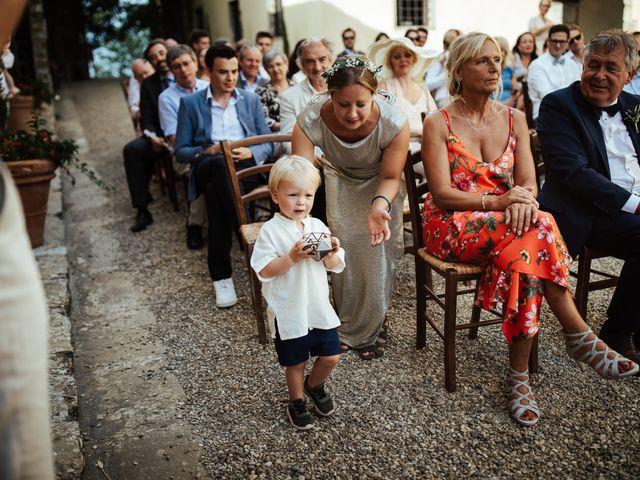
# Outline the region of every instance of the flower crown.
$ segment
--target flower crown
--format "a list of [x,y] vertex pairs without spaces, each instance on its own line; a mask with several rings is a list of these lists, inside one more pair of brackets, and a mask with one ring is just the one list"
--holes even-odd
[[375,76],[382,70],[383,66],[377,66],[370,61],[357,56],[348,56],[337,59],[332,66],[321,75],[327,80],[331,78],[339,71],[349,68],[363,67]]

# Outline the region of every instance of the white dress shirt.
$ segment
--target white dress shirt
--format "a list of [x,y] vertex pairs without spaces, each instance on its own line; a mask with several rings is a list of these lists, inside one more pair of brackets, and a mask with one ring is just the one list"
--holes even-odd
[[630,192],[631,196],[621,209],[626,212],[634,214],[640,202],[640,165],[631,139],[620,112],[611,118],[606,112],[602,112],[599,121],[603,133],[612,182]]
[[341,247],[337,253],[339,260],[338,265],[332,269],[327,269],[322,261],[318,262],[311,258],[303,260],[295,264],[285,273],[274,277],[264,278],[259,274],[268,264],[279,257],[287,256],[293,246],[304,234],[312,232],[330,232],[322,221],[312,217],[302,220],[304,231],[300,232],[295,221],[277,213],[274,217],[263,225],[256,241],[251,259],[251,265],[262,283],[262,292],[268,304],[267,310],[271,336],[275,338],[275,319],[277,318],[279,336],[283,340],[298,338],[307,335],[310,329],[333,329],[341,324],[329,300],[329,293],[326,270],[339,273],[345,268],[344,251]]
[[576,62],[562,56],[557,59],[548,52],[546,52],[530,64],[528,70],[528,89],[533,108],[533,118],[538,118],[540,104],[542,100],[547,94],[568,86],[575,81],[580,79],[581,75],[581,67]]
[[427,71],[425,79],[425,85],[432,95],[438,107],[443,108],[449,104],[447,81],[447,74],[445,66],[448,56],[448,51],[442,53],[440,57],[435,61]]
[[130,77],[127,94],[127,99],[129,107],[131,114],[137,113],[140,109],[140,84],[134,76]]
[[[323,93],[315,90],[307,78],[302,81],[289,88],[280,94],[280,106],[281,128],[279,133],[284,134],[291,134],[297,120],[297,116],[306,108],[314,96]],[[290,155],[291,149],[290,143],[283,143],[283,152]],[[322,156],[322,151],[316,146],[314,150],[317,156]]]
[[245,134],[238,117],[236,106],[238,99],[238,90],[234,88],[233,92],[227,104],[226,108],[214,101],[210,87],[207,91],[206,102],[210,105],[212,118],[211,139],[214,144],[224,140],[237,140],[245,138]]

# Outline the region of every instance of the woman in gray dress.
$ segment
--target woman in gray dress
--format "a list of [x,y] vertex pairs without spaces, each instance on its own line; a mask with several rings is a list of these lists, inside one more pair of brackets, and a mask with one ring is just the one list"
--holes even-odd
[[397,265],[403,253],[402,209],[405,193],[401,176],[408,149],[409,133],[406,115],[376,95],[378,83],[375,77],[378,69],[364,57],[350,56],[339,59],[323,75],[327,81],[328,92],[311,103],[299,116],[292,134],[292,153],[315,161],[314,147],[319,147],[325,154],[324,165],[316,165],[324,169],[328,223],[331,230],[341,241],[347,256],[347,266],[341,274],[332,274],[332,283],[336,308],[341,319],[340,336],[345,349],[356,348],[364,360],[382,355],[384,341],[380,336],[390,300]]

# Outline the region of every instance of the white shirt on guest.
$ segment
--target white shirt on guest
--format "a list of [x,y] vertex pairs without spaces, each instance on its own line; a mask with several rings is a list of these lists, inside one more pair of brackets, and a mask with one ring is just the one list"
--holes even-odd
[[620,112],[611,117],[606,112],[602,112],[599,121],[603,133],[612,182],[630,192],[631,196],[621,209],[626,212],[634,214],[640,202],[640,167],[635,149]]
[[568,86],[581,77],[582,69],[578,63],[562,56],[558,60],[548,52],[545,53],[532,62],[529,66],[527,75],[529,96],[532,102],[534,119],[538,118],[540,104],[542,100],[547,94]]
[[251,265],[262,283],[262,292],[268,304],[267,311],[271,335],[275,339],[275,319],[277,319],[279,336],[283,340],[297,338],[307,335],[310,329],[333,329],[341,324],[329,300],[329,293],[326,270],[339,273],[345,268],[344,251],[341,247],[337,253],[339,260],[338,265],[332,269],[327,269],[322,261],[318,262],[311,258],[303,260],[295,264],[284,274],[269,278],[261,277],[260,272],[276,258],[288,255],[292,247],[304,234],[314,232],[331,233],[322,221],[309,216],[303,220],[304,229],[301,233],[295,222],[277,212],[274,217],[263,225],[256,241],[251,259]]
[[134,114],[138,112],[140,108],[139,106],[140,102],[140,84],[135,77],[131,76],[129,80],[127,95],[127,99],[129,107],[130,113]]
[[239,119],[236,106],[238,99],[238,92],[235,87],[228,101],[226,108],[222,106],[214,100],[210,88],[207,89],[206,102],[210,105],[212,120],[211,139],[214,144],[224,140],[237,140],[245,138],[245,134]]

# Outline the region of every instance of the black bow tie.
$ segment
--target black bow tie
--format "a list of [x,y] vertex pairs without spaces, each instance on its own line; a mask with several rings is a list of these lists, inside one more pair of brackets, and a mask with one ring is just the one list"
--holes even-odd
[[601,112],[605,112],[611,117],[615,116],[620,110],[618,102],[614,104],[606,107],[596,107],[596,111],[597,111],[600,117]]

